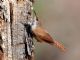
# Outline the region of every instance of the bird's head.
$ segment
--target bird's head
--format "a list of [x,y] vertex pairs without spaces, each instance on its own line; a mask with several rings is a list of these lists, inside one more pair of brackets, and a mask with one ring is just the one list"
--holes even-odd
[[39,23],[37,19],[36,18],[35,16],[34,19],[28,22],[28,24],[33,28],[31,29],[35,29],[38,25]]

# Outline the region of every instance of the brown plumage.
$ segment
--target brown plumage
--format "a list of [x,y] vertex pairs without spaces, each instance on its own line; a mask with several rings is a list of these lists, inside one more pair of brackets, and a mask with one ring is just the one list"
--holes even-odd
[[46,31],[42,28],[41,27],[37,27],[37,28],[32,30],[35,35],[36,40],[39,42],[45,42],[51,45],[54,45],[62,51],[65,52],[66,50],[62,44],[55,40],[53,40],[53,38],[49,35],[47,31]]
[[[66,50],[65,47],[59,42],[53,39],[45,29],[40,25],[40,21],[39,21],[35,11],[33,11],[35,15],[34,19],[28,22],[30,28],[26,29],[30,31],[28,32],[31,35],[39,42],[45,42],[51,45],[54,45],[62,51],[65,52]],[[26,25],[25,25],[26,26]],[[29,29],[30,29],[30,30]],[[30,32],[30,33],[29,32]]]

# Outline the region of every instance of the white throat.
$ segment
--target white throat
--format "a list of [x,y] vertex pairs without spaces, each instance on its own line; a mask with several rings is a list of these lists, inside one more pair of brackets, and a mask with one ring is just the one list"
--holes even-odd
[[37,22],[36,18],[35,16],[34,19],[33,19],[27,23],[30,24],[33,30],[37,28],[38,24],[38,20]]
[[38,25],[38,21],[34,21],[32,25],[32,29],[36,29],[37,25]]

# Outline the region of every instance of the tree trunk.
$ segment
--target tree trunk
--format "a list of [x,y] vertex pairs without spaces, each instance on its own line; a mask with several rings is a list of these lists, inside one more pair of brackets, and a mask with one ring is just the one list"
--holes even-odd
[[[31,10],[32,6],[32,2],[31,2],[27,0],[2,0],[4,1],[0,2],[3,8],[2,11],[3,14],[1,15],[2,17],[0,18],[3,18],[5,22],[4,32],[3,30],[2,34],[3,42],[5,46],[5,48],[3,48],[5,57],[7,57],[3,60],[34,60],[34,57],[33,44],[32,38],[27,36],[27,33],[25,32],[25,28],[23,24],[26,23],[28,23],[26,22],[30,19],[32,19],[32,15],[29,15],[28,12],[31,12],[32,14],[32,8]],[[30,17],[29,19],[27,18]]]

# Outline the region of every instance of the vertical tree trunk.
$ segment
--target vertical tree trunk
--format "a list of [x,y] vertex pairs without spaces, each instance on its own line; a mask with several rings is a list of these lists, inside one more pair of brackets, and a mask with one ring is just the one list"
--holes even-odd
[[[5,46],[4,51],[4,53],[7,58],[4,59],[7,60],[27,60],[25,59],[29,60],[33,60],[34,52],[33,54],[33,49],[32,48],[33,44],[32,43],[30,47],[28,43],[30,39],[32,42],[32,38],[28,37],[26,31],[25,33],[25,28],[23,24],[21,23],[27,23],[27,20],[30,20],[26,18],[28,18],[28,12],[31,12],[32,13],[31,6],[32,8],[32,2],[31,2],[27,0],[3,0],[3,5],[2,3],[3,7],[3,18],[6,23],[4,28],[4,32],[2,33],[3,37],[3,41],[5,42],[3,42]],[[32,19],[32,15],[31,15],[30,19]]]

